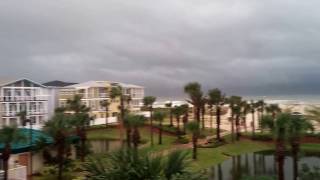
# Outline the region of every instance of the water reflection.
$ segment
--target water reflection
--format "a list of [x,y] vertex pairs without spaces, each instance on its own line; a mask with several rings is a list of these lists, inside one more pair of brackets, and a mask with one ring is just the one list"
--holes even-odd
[[98,154],[103,153],[110,152],[118,149],[121,148],[121,142],[116,140],[91,140],[89,141],[91,148],[92,153]]
[[[252,176],[250,177],[257,176],[264,176],[272,178],[275,178],[277,174],[276,169],[276,164],[274,155],[274,151],[263,151],[265,152],[260,152],[247,154],[239,156],[233,157],[219,165],[210,168],[209,173],[209,180],[239,180],[246,179],[245,177]],[[299,170],[301,170],[303,164],[307,164],[309,167],[320,166],[320,155],[305,154],[304,156],[299,158]],[[293,180],[293,162],[292,157],[286,155],[285,162],[285,168],[284,166],[285,178],[287,180]]]

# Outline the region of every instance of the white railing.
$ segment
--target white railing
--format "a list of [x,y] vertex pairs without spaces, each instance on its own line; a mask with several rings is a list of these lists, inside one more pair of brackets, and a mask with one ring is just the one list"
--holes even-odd
[[[39,110],[35,111],[27,111],[27,116],[32,115],[38,115],[47,114],[48,112],[44,110]],[[2,115],[11,116],[18,116],[19,112],[17,111],[0,111]]]
[[46,101],[48,100],[48,96],[1,96],[0,99],[0,101],[4,101],[6,102],[11,101],[9,102],[15,101],[13,102],[18,101]]

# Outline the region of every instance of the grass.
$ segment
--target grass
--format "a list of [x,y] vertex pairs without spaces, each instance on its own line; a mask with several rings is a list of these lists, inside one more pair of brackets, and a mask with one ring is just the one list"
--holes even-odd
[[105,129],[101,129],[91,130],[87,132],[87,136],[88,140],[118,140],[120,136],[119,129],[115,128],[109,128]]
[[241,140],[241,141],[224,145],[217,148],[199,148],[198,151],[198,159],[197,161],[193,161],[191,165],[192,170],[196,171],[211,167],[212,166],[220,163],[228,159],[232,156],[253,152],[265,150],[273,149],[272,145],[260,142],[256,142],[248,140]]
[[[228,144],[215,148],[198,148],[198,160],[194,161],[191,161],[190,168],[193,171],[197,171],[209,168],[226,160],[233,156],[260,151],[266,150],[270,150],[274,149],[274,144],[261,141],[243,140],[234,143],[230,143],[231,136],[229,135],[224,137]],[[170,151],[177,149],[175,145],[176,138],[177,137],[163,133],[163,144],[158,146],[158,133],[154,133],[154,146],[150,147],[150,129],[145,127],[140,129],[141,136],[143,140],[147,140],[146,144],[141,145],[140,150],[140,154],[156,153],[165,154]],[[99,129],[88,131],[88,140],[119,140],[120,133],[118,128],[111,127],[106,129]],[[309,143],[307,144],[301,144],[301,151],[320,152],[320,144],[313,144]],[[214,135],[215,130],[208,129],[203,133],[209,136]],[[94,154],[95,157],[104,158],[105,154]],[[191,157],[191,149],[182,149],[189,152]],[[35,178],[40,180],[40,178]]]
[[320,144],[316,144],[306,143],[307,144],[302,144],[301,146],[301,150],[305,151],[316,152],[320,152]]

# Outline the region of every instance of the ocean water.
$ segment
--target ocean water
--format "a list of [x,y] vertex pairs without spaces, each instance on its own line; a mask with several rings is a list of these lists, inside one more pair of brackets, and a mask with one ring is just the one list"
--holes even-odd
[[[259,100],[263,99],[266,103],[275,104],[283,104],[312,105],[320,105],[320,93],[319,95],[315,95],[304,94],[300,95],[264,95],[256,96],[252,95],[242,96],[243,98],[244,99],[249,101],[252,100],[256,101]],[[157,98],[157,101],[161,102],[168,101],[184,101],[189,98],[187,97],[161,97]]]
[[256,96],[244,96],[243,98],[247,100],[260,100],[262,99],[266,101],[266,103],[286,104],[308,105],[320,105],[320,94],[318,95],[282,95]]

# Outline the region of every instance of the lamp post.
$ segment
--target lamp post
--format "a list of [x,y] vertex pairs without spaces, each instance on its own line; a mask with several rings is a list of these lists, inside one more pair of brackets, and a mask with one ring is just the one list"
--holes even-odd
[[32,136],[33,124],[32,119],[24,119],[22,120],[22,124],[24,127],[28,124],[26,123],[29,123],[29,139],[30,147],[29,151],[30,155],[30,168],[31,174],[30,179],[32,180],[33,169],[32,154],[33,156],[32,147]]

